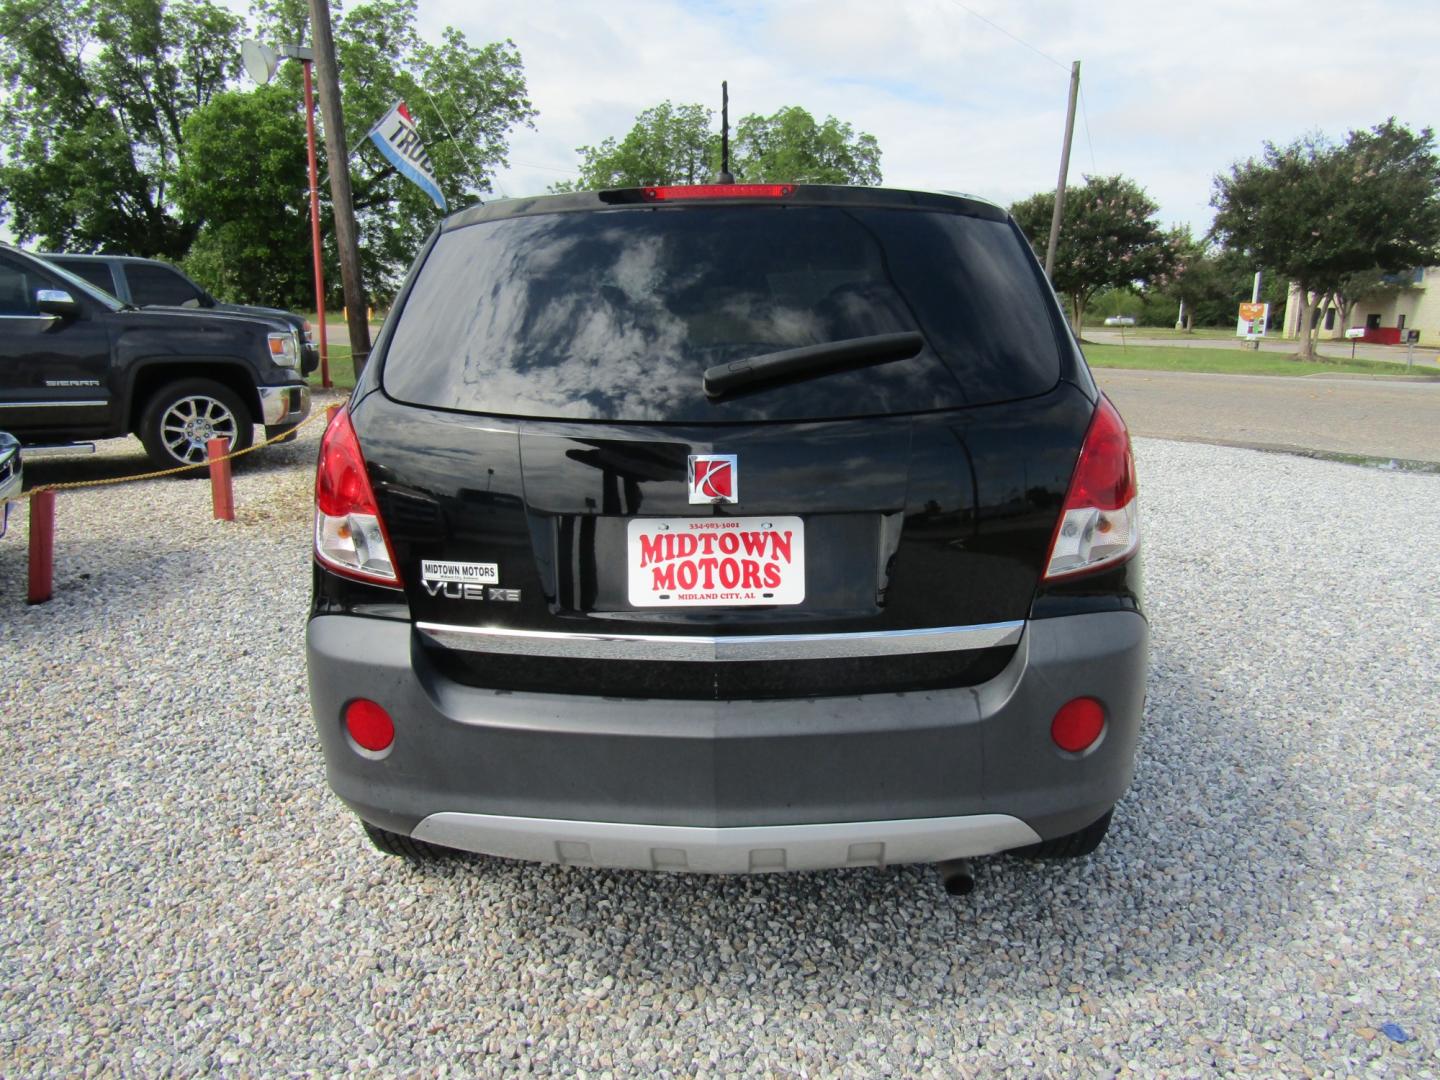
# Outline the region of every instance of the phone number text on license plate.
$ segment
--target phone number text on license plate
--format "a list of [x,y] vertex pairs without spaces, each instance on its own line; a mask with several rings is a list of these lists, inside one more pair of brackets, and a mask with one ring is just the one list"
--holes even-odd
[[627,524],[628,594],[630,603],[636,607],[697,606],[797,605],[805,598],[804,521],[797,516],[728,518],[631,519]]

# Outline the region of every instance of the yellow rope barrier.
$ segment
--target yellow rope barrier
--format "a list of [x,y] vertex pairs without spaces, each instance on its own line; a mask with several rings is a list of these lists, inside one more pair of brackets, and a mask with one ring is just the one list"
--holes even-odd
[[[14,501],[23,501],[40,492],[83,489],[172,476],[202,468],[208,468],[212,462],[208,458],[203,461],[173,468],[120,477],[95,480],[77,481],[37,486],[17,497]],[[287,438],[317,418],[328,418],[328,409],[314,409],[310,415],[286,431],[239,451],[233,451],[213,460],[224,461],[240,457]]]

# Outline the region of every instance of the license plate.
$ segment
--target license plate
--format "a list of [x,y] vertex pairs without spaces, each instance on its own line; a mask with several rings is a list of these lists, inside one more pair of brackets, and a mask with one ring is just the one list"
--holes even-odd
[[627,524],[627,577],[629,602],[636,607],[799,605],[805,598],[804,520],[797,516],[758,517],[631,519]]

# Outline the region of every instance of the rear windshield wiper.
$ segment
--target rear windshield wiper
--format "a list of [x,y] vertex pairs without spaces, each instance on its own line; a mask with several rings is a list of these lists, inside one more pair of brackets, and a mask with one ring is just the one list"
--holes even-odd
[[888,363],[913,357],[923,349],[925,342],[921,333],[910,331],[841,340],[763,354],[709,367],[704,371],[703,386],[707,397],[716,398],[748,385],[773,380],[824,374],[833,370]]

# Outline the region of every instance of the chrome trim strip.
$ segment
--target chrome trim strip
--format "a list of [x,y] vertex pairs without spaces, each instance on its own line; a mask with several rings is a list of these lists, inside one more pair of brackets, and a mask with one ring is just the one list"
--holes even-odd
[[64,400],[60,401],[25,401],[0,403],[0,409],[43,408],[93,407],[103,407],[109,405],[108,401],[100,400]]
[[925,863],[987,855],[1036,843],[1041,838],[1019,818],[1002,814],[854,822],[716,828],[563,820],[452,812],[427,815],[413,830],[413,838],[452,848],[536,862],[624,869],[710,873],[749,873]]
[[468,627],[422,622],[415,624],[424,636],[446,647],[467,651],[571,658],[693,662],[834,659],[972,650],[1018,643],[1024,628],[1023,620],[997,623],[894,631],[825,634],[704,636],[575,633],[523,630],[501,627]]

